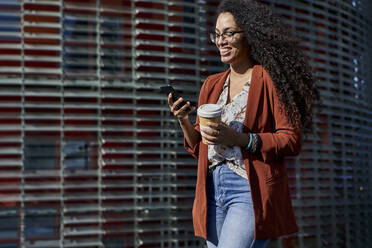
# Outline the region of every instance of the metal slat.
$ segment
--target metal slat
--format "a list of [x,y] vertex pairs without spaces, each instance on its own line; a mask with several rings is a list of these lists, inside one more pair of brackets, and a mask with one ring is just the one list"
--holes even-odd
[[[113,6],[99,0],[91,3],[72,1],[28,1],[15,4],[6,0],[3,4],[15,7],[15,12],[2,14],[10,20],[2,22],[0,36],[12,36],[14,40],[0,45],[1,49],[18,49],[22,55],[0,55],[4,61],[20,61],[21,66],[6,66],[0,68],[4,75],[12,75],[12,78],[0,77],[2,97],[13,100],[0,102],[1,109],[21,109],[19,114],[2,113],[0,130],[12,132],[0,138],[0,142],[5,145],[0,151],[3,156],[18,156],[17,158],[0,158],[0,177],[13,179],[12,183],[4,184],[3,190],[21,190],[21,193],[13,193],[0,199],[7,202],[21,202],[19,241],[21,247],[104,247],[113,236],[130,235],[126,240],[117,239],[119,247],[132,246],[133,248],[141,244],[156,247],[186,247],[178,242],[184,240],[187,247],[198,247],[198,241],[192,239],[192,229],[189,221],[187,225],[181,224],[192,218],[189,217],[194,192],[191,190],[196,179],[196,164],[192,158],[184,158],[182,134],[175,119],[170,117],[165,97],[155,90],[161,85],[177,80],[177,87],[186,98],[196,102],[203,75],[207,72],[221,71],[217,51],[205,36],[208,19],[203,16],[215,9],[209,1],[178,2],[160,0],[154,1],[127,1]],[[327,17],[339,18],[339,24],[330,24],[338,28],[336,35],[346,32],[332,54],[309,53],[310,58],[324,59],[326,62],[312,65],[320,67],[324,70],[318,74],[324,80],[320,84],[326,107],[322,114],[327,117],[316,121],[329,124],[325,127],[315,129],[320,133],[311,138],[313,142],[302,146],[307,149],[291,168],[291,179],[297,180],[290,186],[301,230],[299,246],[304,247],[307,240],[314,236],[314,248],[319,246],[324,236],[331,247],[342,243],[340,236],[346,237],[346,246],[363,247],[363,240],[370,240],[360,226],[363,221],[353,213],[369,213],[366,192],[360,188],[367,184],[369,159],[371,111],[368,105],[360,105],[361,100],[353,97],[361,90],[354,87],[353,74],[363,75],[363,71],[355,72],[352,57],[361,55],[359,44],[355,44],[364,38],[362,26],[367,23],[361,16],[353,14],[350,3],[289,3],[283,0],[274,2],[292,6],[289,11],[280,9],[280,12],[289,16],[294,16],[294,6],[308,10],[310,15],[300,15],[309,21],[309,25],[291,21],[293,25],[308,29],[310,33],[300,33],[310,40],[305,44],[312,52],[315,49],[329,50],[328,44],[334,43],[327,37],[313,37],[317,30],[327,35],[335,34],[326,28],[329,23]],[[51,201],[61,204],[58,240],[36,240],[31,242],[24,235],[27,225],[27,205],[38,202],[39,205],[47,206]],[[59,161],[52,169],[31,170],[22,166],[24,159],[31,159],[21,152],[28,148],[26,140],[52,137]],[[89,148],[83,148],[92,152],[88,169],[71,168],[76,160],[87,158],[74,150],[69,156],[68,140],[85,141]],[[131,216],[122,219],[133,222],[133,226],[119,224],[121,219],[104,215],[111,212],[131,212]],[[59,34],[48,34],[41,31],[20,33],[24,27],[59,28]],[[56,68],[23,66],[31,62],[57,62]],[[32,44],[23,41],[29,38],[57,42],[57,45]],[[37,18],[55,18],[53,22],[16,20],[19,16]],[[195,39],[195,44],[168,42],[171,37]],[[141,23],[163,25],[163,31],[140,28]],[[164,41],[147,40],[143,34],[163,35]],[[173,32],[171,28],[196,28],[194,33]],[[175,57],[195,61],[193,64],[171,62]],[[172,69],[186,69],[192,71],[190,74],[171,73]],[[183,23],[175,20],[178,18],[194,19],[195,23]],[[156,46],[164,51],[147,51],[146,46]],[[311,27],[313,21],[326,25],[325,28]],[[312,14],[321,12],[326,18],[320,20]],[[150,221],[159,221],[162,224],[153,226],[147,224]],[[43,53],[53,51],[57,56],[44,56]],[[152,67],[154,72],[141,71],[144,67]],[[321,40],[327,44],[320,47],[314,43]],[[118,224],[117,227],[105,226],[106,222]],[[179,192],[178,187],[187,187],[190,190]],[[154,122],[153,126],[145,126],[142,122]],[[351,228],[361,235],[350,235]],[[359,199],[351,203],[348,200],[352,196]],[[42,211],[34,213],[41,217],[46,213]],[[60,120],[60,123],[45,124],[46,122]],[[39,6],[44,9],[30,10],[31,7]],[[150,2],[149,7],[137,7]],[[162,5],[162,9],[156,9],[156,3]],[[157,67],[165,71],[156,74]],[[158,191],[149,193],[148,187]],[[186,48],[193,54],[183,53]],[[14,33],[5,27],[15,28]],[[154,57],[161,60],[149,62]],[[155,136],[140,136],[147,133]],[[80,154],[74,159],[71,154]],[[11,126],[5,121],[12,120]],[[45,100],[53,96],[55,100]],[[318,170],[328,168],[327,172]]]

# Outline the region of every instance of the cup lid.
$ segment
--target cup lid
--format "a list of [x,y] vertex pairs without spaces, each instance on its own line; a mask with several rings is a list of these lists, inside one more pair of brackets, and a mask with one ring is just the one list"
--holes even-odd
[[220,116],[222,112],[222,108],[220,105],[214,104],[203,104],[205,105],[201,105],[198,109],[197,112],[199,116],[207,118],[214,118]]

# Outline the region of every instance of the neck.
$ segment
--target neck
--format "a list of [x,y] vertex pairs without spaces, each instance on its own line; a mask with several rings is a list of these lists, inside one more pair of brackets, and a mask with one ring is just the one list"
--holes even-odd
[[243,77],[244,77],[248,74],[249,74],[250,69],[252,69],[254,65],[250,59],[249,59],[244,60],[244,61],[237,64],[232,64],[230,65],[231,71],[231,76],[238,78]]

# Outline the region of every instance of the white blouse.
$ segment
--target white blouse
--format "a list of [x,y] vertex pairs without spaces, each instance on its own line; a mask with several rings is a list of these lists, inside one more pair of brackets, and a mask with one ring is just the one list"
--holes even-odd
[[[217,102],[222,108],[221,121],[230,127],[234,129],[239,132],[243,132],[243,125],[245,117],[246,106],[247,102],[250,83],[250,81],[245,83],[241,92],[234,96],[231,102],[227,104],[229,84],[230,83],[229,76],[228,76],[224,85],[223,90]],[[222,162],[226,162],[229,168],[239,175],[247,179],[246,171],[244,166],[244,162],[242,158],[241,147],[238,146],[230,147],[222,145],[208,145],[208,151],[209,169],[212,169],[218,165]]]

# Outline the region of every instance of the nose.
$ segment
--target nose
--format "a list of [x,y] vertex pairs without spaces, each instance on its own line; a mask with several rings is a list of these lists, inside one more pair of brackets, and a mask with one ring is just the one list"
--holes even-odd
[[216,42],[217,46],[221,46],[226,43],[226,40],[224,35],[221,36],[217,38],[216,36]]

